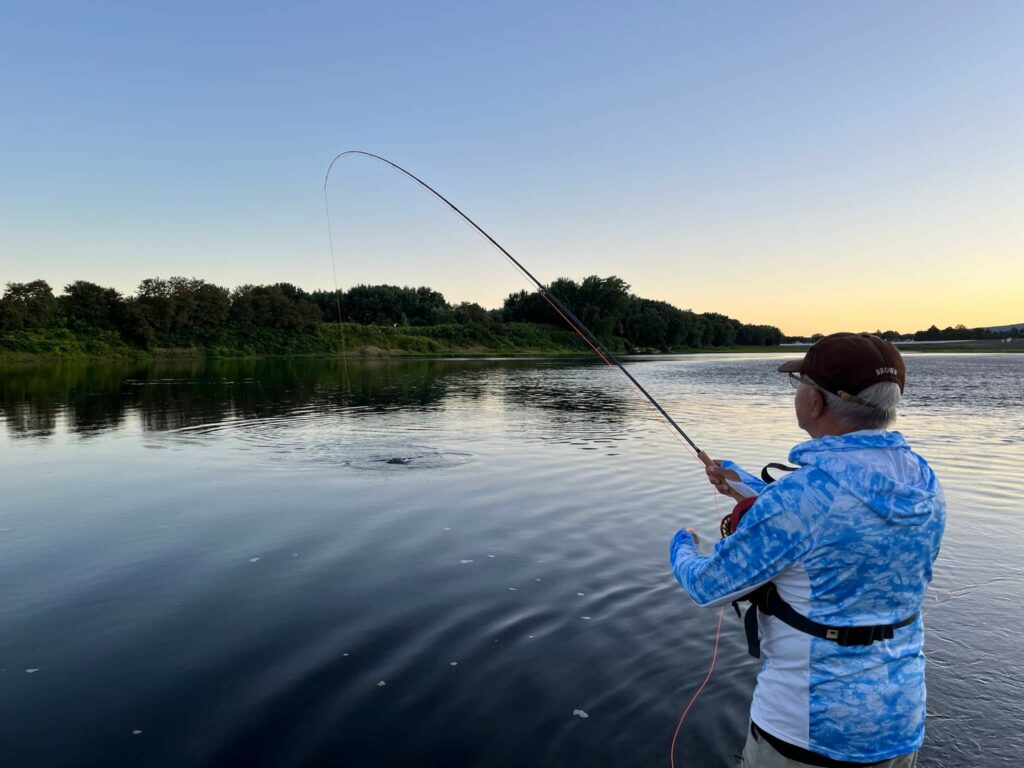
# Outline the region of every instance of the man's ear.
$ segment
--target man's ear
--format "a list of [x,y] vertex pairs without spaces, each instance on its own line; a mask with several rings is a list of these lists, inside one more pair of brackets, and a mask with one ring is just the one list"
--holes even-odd
[[817,418],[821,416],[825,410],[827,405],[824,395],[820,390],[814,389],[808,405],[812,417]]

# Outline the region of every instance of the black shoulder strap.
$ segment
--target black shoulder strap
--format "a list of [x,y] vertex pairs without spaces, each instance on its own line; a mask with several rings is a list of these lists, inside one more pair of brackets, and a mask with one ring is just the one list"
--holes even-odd
[[775,469],[784,472],[789,472],[796,471],[800,467],[794,467],[779,463],[771,462],[761,469],[761,478],[766,484],[770,484],[776,481],[777,478],[771,476],[768,470],[771,469]]

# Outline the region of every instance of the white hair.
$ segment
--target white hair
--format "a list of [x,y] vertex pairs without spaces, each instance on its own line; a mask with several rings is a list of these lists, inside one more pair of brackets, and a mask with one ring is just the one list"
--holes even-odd
[[857,397],[861,402],[844,399],[823,389],[805,376],[805,380],[815,386],[825,399],[827,406],[842,424],[855,429],[884,429],[896,421],[898,406],[902,396],[899,385],[893,382],[882,382],[874,384],[857,393]]

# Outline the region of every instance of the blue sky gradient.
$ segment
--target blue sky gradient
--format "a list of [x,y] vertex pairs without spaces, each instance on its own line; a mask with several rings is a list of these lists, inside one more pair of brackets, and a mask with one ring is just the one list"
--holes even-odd
[[[542,279],[617,273],[643,295],[800,332],[1024,322],[1023,3],[650,3],[384,4],[304,3],[21,3],[7,6],[0,30],[0,104],[0,281],[46,278],[55,287],[83,278],[131,291],[144,276],[195,275],[226,285],[287,280],[309,288],[332,286],[320,184],[329,160],[345,148],[372,150],[405,165],[452,198]],[[524,284],[467,229],[404,180],[369,161],[351,160],[337,166],[330,193],[342,288],[357,282],[423,283],[491,307]]]

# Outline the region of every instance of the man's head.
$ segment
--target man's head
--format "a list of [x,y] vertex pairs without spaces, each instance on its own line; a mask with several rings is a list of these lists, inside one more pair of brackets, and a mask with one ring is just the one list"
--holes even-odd
[[894,345],[870,334],[836,333],[825,337],[812,346],[803,359],[784,363],[777,370],[790,374],[798,388],[795,403],[799,426],[813,437],[886,427],[895,420],[897,407],[905,385],[906,367],[900,354]]

